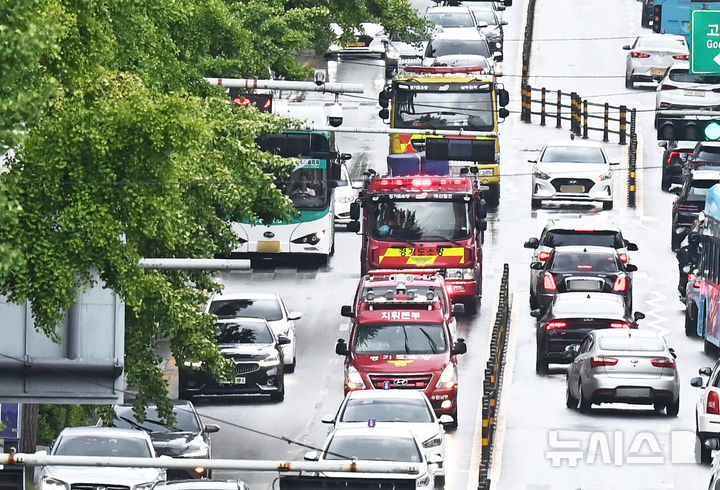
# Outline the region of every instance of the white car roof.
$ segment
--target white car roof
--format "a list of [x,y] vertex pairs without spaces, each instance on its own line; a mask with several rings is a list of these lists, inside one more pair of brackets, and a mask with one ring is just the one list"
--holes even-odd
[[406,437],[416,439],[413,433],[409,428],[401,427],[395,427],[384,426],[380,427],[340,427],[334,430],[331,434],[333,437],[338,436],[345,437],[368,436],[388,438],[395,437]]
[[224,291],[220,293],[216,293],[212,298],[212,301],[219,300],[226,300],[259,299],[277,299],[278,297],[277,293],[264,293],[260,292],[240,291]]
[[467,6],[439,6],[437,7],[431,7],[426,10],[426,14],[431,12],[433,13],[438,12],[443,13],[462,12],[466,12],[471,13]]
[[91,426],[87,427],[68,427],[63,429],[59,436],[98,436],[123,438],[142,439],[147,441],[151,445],[151,440],[147,433],[144,431],[133,429],[129,429],[110,427],[100,427]]
[[546,147],[555,146],[573,146],[580,147],[603,148],[602,145],[596,142],[589,141],[573,140],[554,140],[549,142],[545,145]]
[[599,337],[626,337],[629,335],[633,337],[648,338],[664,338],[657,331],[648,329],[614,329],[603,329],[595,330],[595,335]]
[[692,180],[716,180],[720,181],[720,169],[715,170],[711,170],[703,168],[695,170],[692,171]]

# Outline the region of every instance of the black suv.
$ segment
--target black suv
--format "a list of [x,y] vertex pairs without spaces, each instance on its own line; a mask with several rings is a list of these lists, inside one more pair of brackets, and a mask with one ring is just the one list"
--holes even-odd
[[720,167],[720,142],[698,142],[693,149],[692,154],[688,156],[685,166],[685,173],[703,167]]
[[657,144],[664,149],[662,161],[661,190],[668,191],[672,184],[682,184],[684,179],[684,171],[686,163],[692,155],[697,142],[693,141],[662,141]]
[[684,239],[697,216],[699,212],[703,211],[705,206],[705,199],[709,188],[715,184],[720,182],[720,168],[714,167],[705,167],[697,170],[693,170],[686,174],[682,188],[678,192],[678,197],[675,201],[672,208],[671,247],[673,251],[677,250]]
[[[119,428],[143,430],[148,432],[157,455],[164,455],[175,458],[193,458],[202,459],[211,458],[211,443],[209,434],[220,431],[219,426],[214,424],[204,425],[191,402],[184,400],[173,401],[173,410],[176,420],[174,425],[170,426],[160,420],[156,405],[149,405],[146,410],[145,420],[141,421],[135,416],[132,405],[114,405],[113,410],[113,418],[105,425]],[[200,478],[210,477],[211,471],[205,468],[200,467],[192,469],[168,469],[167,474],[169,479]]]
[[284,363],[281,349],[281,345],[287,345],[290,341],[287,337],[280,335],[276,337],[271,328],[264,319],[241,317],[217,321],[216,326],[217,341],[221,352],[225,357],[233,360],[235,364],[235,378],[230,380],[218,380],[207,371],[202,361],[185,361],[179,368],[179,393],[181,399],[190,399],[200,396],[245,395],[269,394],[272,401],[282,401],[284,397]]
[[637,328],[637,321],[645,317],[644,313],[636,312],[630,317],[623,297],[615,294],[601,293],[573,292],[554,296],[545,314],[539,309],[532,310],[531,314],[538,319],[536,330],[537,349],[536,354],[536,373],[543,374],[547,373],[549,363],[568,364],[575,358],[565,349],[571,345],[580,343],[587,333],[595,329],[614,328]]

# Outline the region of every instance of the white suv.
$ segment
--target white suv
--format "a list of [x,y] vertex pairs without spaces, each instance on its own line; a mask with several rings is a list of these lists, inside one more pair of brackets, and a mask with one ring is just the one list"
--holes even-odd
[[720,360],[717,360],[713,368],[705,367],[699,369],[699,374],[708,377],[706,383],[701,376],[692,378],[691,385],[703,389],[696,404],[696,434],[700,441],[701,462],[710,462],[711,458],[711,450],[706,447],[704,443],[707,439],[720,437]]

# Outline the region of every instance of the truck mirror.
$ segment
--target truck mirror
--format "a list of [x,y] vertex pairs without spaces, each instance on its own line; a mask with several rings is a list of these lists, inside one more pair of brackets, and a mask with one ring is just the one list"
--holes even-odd
[[382,108],[386,109],[389,107],[390,95],[388,91],[389,90],[382,90],[379,94],[379,104]]
[[389,119],[389,111],[387,108],[383,108],[379,111],[378,115],[381,119],[385,120]]
[[353,314],[351,305],[343,305],[341,308],[341,316],[346,317],[354,317],[354,314]]
[[510,114],[509,110],[503,107],[498,110],[498,116],[503,119],[508,117]]
[[336,354],[340,355],[345,356],[349,355],[349,351],[346,344],[344,339],[340,338],[342,339],[338,339],[335,350]]
[[357,221],[351,221],[345,226],[348,228],[346,228],[348,232],[358,233],[360,230],[360,223]]
[[508,105],[510,100],[509,96],[509,92],[505,89],[502,89],[498,91],[498,101],[500,106],[504,107]]
[[487,221],[484,219],[480,219],[478,225],[478,229],[482,232],[486,231],[487,229]]
[[356,202],[352,202],[350,206],[350,219],[354,221],[356,221],[360,219],[360,207],[359,203]]

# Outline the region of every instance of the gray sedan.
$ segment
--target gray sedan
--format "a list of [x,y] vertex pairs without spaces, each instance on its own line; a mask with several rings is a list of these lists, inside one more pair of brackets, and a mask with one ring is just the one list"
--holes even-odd
[[674,350],[668,347],[663,337],[654,331],[642,330],[617,330],[610,329],[592,331],[585,337],[580,345],[571,345],[566,348],[567,356],[576,356],[568,370],[567,378],[566,403],[568,408],[575,408],[579,405],[580,411],[588,413],[592,404],[609,403],[652,404],[657,411],[665,408],[668,416],[677,416],[679,409],[679,383]]

